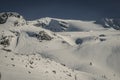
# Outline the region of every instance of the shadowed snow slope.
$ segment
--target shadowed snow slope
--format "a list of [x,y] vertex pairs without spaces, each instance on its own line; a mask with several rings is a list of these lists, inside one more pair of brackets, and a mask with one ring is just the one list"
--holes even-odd
[[95,21],[90,21],[70,20],[66,20],[51,18],[42,18],[37,20],[31,21],[27,21],[20,15],[17,13],[9,12],[7,13],[1,13],[0,16],[0,66],[0,70],[1,80],[120,80],[120,32],[114,28],[105,28],[101,25],[96,24]]

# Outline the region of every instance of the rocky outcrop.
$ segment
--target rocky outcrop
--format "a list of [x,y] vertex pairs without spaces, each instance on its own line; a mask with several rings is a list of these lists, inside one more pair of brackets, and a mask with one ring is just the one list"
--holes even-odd
[[53,39],[53,37],[51,37],[48,33],[44,31],[40,31],[39,33],[27,32],[27,33],[30,37],[34,37],[37,38],[40,42],[44,40],[49,41]]
[[0,24],[3,24],[7,21],[8,17],[7,13],[3,13],[3,15],[1,12],[0,17]]
[[36,35],[39,40],[51,40],[52,38],[52,37],[48,35],[45,31],[40,31],[38,35]]
[[12,26],[20,26],[26,24],[26,22],[23,17],[19,14],[14,12],[2,12],[4,13],[0,13],[0,24],[2,24],[6,23],[9,18],[15,18],[10,20],[12,21],[9,21],[13,23],[10,23],[14,25]]
[[21,18],[21,17],[18,13],[12,12],[2,12],[4,13],[0,13],[0,24],[3,24],[7,21],[8,17],[12,17]]
[[6,47],[10,45],[10,41],[12,37],[13,36],[6,36],[2,35],[0,39],[0,45],[4,45],[2,46]]

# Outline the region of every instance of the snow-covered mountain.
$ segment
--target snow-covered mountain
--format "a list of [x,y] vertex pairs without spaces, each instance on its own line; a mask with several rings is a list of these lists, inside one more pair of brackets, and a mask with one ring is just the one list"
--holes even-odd
[[[20,14],[13,12],[3,12],[5,13],[0,13],[0,79],[3,80],[119,80],[120,78],[120,34],[119,29],[114,26],[118,26],[119,20],[115,21],[113,19],[108,20],[104,22],[92,21],[70,20],[59,19],[46,17],[47,18],[43,18],[36,20],[30,21],[26,21]],[[105,25],[108,26],[109,24],[109,27],[105,27]]]
[[98,20],[94,23],[100,24],[106,28],[113,28],[117,30],[120,30],[120,19],[107,18],[102,19]]
[[102,30],[106,28],[106,29],[111,28],[118,30],[120,30],[120,19],[110,19],[108,18],[102,19],[95,21],[87,21],[73,20],[66,20],[53,18],[45,17],[47,18],[43,18],[33,21],[29,21],[29,23],[33,24],[35,26],[44,28],[50,30],[54,32],[58,32],[69,31],[83,31],[98,30]]
[[66,20],[53,18],[45,17],[47,18],[43,18],[33,21],[29,21],[29,23],[35,26],[44,28],[50,30],[54,32],[61,32],[68,31],[66,32],[73,31],[86,31],[95,30],[99,30],[104,29],[104,28],[97,24],[98,25],[94,24],[94,21],[88,21],[84,22],[86,21],[74,20]]

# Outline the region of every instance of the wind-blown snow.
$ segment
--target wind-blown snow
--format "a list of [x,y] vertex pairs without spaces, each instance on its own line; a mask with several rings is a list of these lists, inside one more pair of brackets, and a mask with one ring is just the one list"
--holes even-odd
[[[20,14],[14,13],[10,13],[11,12],[4,14],[8,17],[6,19],[1,12],[0,19],[1,22],[0,27],[0,66],[1,80],[119,80],[120,78],[120,32],[113,27],[114,28],[110,28],[106,28],[101,24],[96,24],[95,21],[91,21],[69,20],[65,20],[53,18],[42,18],[37,20],[31,21],[26,21],[22,16],[20,17],[15,17],[19,15]],[[10,17],[9,14],[13,14]]]

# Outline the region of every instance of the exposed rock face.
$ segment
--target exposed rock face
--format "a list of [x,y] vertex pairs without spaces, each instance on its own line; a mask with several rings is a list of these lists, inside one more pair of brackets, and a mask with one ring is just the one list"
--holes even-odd
[[62,30],[62,32],[67,30],[68,26],[69,27],[68,23],[63,21],[59,21],[52,19],[48,26],[42,27],[49,30],[50,30],[54,32],[61,32]]
[[37,21],[35,24],[32,24],[37,27],[41,27],[52,31],[55,32],[61,32],[62,30],[62,32],[67,30],[69,27],[69,25],[66,21],[54,19],[55,18],[50,18],[46,17],[48,18],[42,18],[38,20]]

